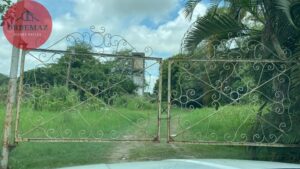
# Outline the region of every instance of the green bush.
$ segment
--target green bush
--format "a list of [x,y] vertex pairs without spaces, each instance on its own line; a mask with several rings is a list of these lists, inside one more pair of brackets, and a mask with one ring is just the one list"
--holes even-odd
[[26,95],[30,97],[28,98],[27,96],[28,104],[35,110],[39,110],[39,111],[43,110],[56,111],[61,110],[65,110],[69,108],[78,104],[79,104],[79,95],[76,91],[72,90],[70,90],[66,87],[62,86],[56,86],[52,87],[48,88],[50,89],[45,89],[37,87],[34,87],[30,89],[29,94]]
[[46,98],[46,94],[44,90],[40,88],[34,87],[35,88],[31,88],[29,92],[28,91],[27,96],[29,96],[29,98],[26,98],[28,102],[27,103],[35,110],[41,110],[45,109],[45,108],[47,104],[47,102],[45,98]]
[[86,93],[85,96],[85,98],[83,106],[80,108],[86,109],[84,110],[94,111],[98,111],[106,106],[106,103],[100,98],[96,96],[89,94],[91,93]]
[[113,105],[117,107],[121,107],[126,108],[133,110],[141,109],[144,110],[154,109],[156,108],[156,104],[152,103],[152,100],[145,97],[139,96],[128,95],[124,95],[124,96],[117,97],[114,101]]
[[47,97],[49,105],[48,109],[51,110],[60,110],[61,108],[66,109],[76,105],[79,103],[79,96],[77,92],[73,90],[69,90],[67,87],[61,86],[54,86],[49,92],[49,96]]
[[0,104],[6,104],[8,89],[9,88],[5,85],[1,85],[3,86],[0,86]]

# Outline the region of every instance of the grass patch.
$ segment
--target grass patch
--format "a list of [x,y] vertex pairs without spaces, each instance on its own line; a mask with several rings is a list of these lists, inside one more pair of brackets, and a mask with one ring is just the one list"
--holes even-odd
[[159,144],[146,144],[141,148],[137,149],[133,149],[130,151],[130,155],[129,159],[133,161],[138,160],[138,161],[149,160],[173,159],[201,159],[205,158],[220,159],[251,159],[251,154],[248,152],[246,147],[216,146],[195,145],[181,144],[170,144],[163,143]]
[[[88,164],[107,163],[111,163],[123,161],[133,161],[156,160],[169,159],[218,158],[241,159],[251,159],[252,155],[247,149],[247,147],[213,146],[174,144],[166,144],[166,120],[162,120],[161,143],[134,142],[130,143],[20,143],[12,152],[10,158],[10,165],[12,168],[25,169],[52,168]],[[90,138],[113,139],[121,138],[126,139],[135,139],[154,138],[157,130],[157,110],[148,108],[144,109],[134,109],[131,107],[110,107],[91,110],[83,108],[79,108],[69,111],[63,113],[58,111],[35,111],[28,107],[22,109],[20,125],[20,136],[27,138]],[[241,133],[246,133],[251,125],[255,116],[255,106],[228,106],[217,112],[213,109],[207,108],[191,110],[179,109],[172,110],[172,133],[178,133],[194,124],[197,124],[175,139],[194,140],[192,139],[205,140],[209,140],[214,139],[218,141],[223,141],[229,138],[223,137],[229,135],[234,136],[234,134],[241,136]],[[264,154],[258,154],[259,158],[266,160],[272,159],[272,153],[273,149],[264,149]],[[5,109],[2,105],[0,108],[0,126],[2,130]],[[120,152],[124,153],[117,157],[112,156],[113,152],[126,146],[128,150]],[[57,117],[41,126],[38,125],[54,117]],[[218,138],[212,137],[211,133],[222,136]],[[235,141],[241,141],[241,137],[236,137]],[[201,135],[196,135],[194,133],[201,133]],[[120,158],[126,155],[126,159]],[[32,128],[37,128],[29,132]]]
[[82,165],[87,164],[102,163],[114,160],[108,159],[109,155],[109,152],[111,152],[114,144],[108,143],[23,143],[18,145],[16,149],[12,151],[9,163],[11,168],[24,169],[44,169],[71,166]]
[[[150,139],[155,134],[155,130],[149,128],[150,124],[153,124],[156,119],[152,118],[157,116],[155,110],[132,110],[124,108],[119,108],[108,107],[99,109],[96,111],[91,111],[80,108],[64,112],[42,111],[43,112],[33,110],[28,108],[23,109],[20,121],[20,136],[24,138],[87,138],[110,139],[122,139],[134,130],[143,130],[142,135],[136,135],[134,139],[143,139],[146,137]],[[128,130],[129,128],[133,128],[132,130]]]
[[247,141],[247,137],[250,130],[256,119],[257,107],[252,105],[232,105],[221,107],[218,111],[213,108],[205,108],[192,110],[182,109],[174,109],[173,112],[172,123],[171,129],[175,139],[178,141],[230,141],[232,142]]

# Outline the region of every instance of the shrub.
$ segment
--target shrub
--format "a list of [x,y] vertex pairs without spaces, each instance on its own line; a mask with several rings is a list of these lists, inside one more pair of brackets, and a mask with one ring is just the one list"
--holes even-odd
[[85,93],[85,98],[84,103],[82,108],[84,108],[86,110],[93,111],[97,111],[105,107],[106,105],[106,103],[100,98],[96,96],[89,94]]
[[44,110],[55,111],[62,110],[66,110],[66,109],[76,105],[79,104],[79,95],[76,91],[72,90],[70,90],[66,87],[62,86],[55,86],[53,87],[48,88],[50,89],[45,89],[38,87],[34,87],[29,89],[29,93],[27,93],[27,97],[25,96],[27,100],[29,105],[35,110],[40,110],[38,111]]
[[9,88],[5,85],[1,85],[3,86],[0,86],[0,104],[6,104],[8,89]]
[[152,103],[152,100],[145,97],[140,96],[126,95],[122,95],[124,96],[117,97],[114,101],[113,105],[117,106],[115,107],[120,107],[127,108],[133,110],[141,109],[144,110],[154,109],[156,108],[156,104]]
[[29,96],[28,100],[27,98],[26,98],[29,104],[30,105],[31,105],[34,110],[42,110],[46,107],[47,103],[46,99],[43,98],[46,98],[46,94],[44,90],[40,88],[35,87],[31,89],[27,94],[27,96]]

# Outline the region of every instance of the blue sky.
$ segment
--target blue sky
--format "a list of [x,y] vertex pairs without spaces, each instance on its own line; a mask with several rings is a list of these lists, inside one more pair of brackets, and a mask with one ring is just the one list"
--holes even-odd
[[[36,0],[45,6],[49,11],[54,19],[57,18],[58,18],[67,13],[72,13],[70,14],[75,15],[73,10],[75,5],[75,0],[62,0],[64,1],[56,0]],[[178,12],[183,8],[185,0],[179,0],[177,5],[175,9],[171,9],[166,20],[158,23],[155,23],[150,17],[146,17],[142,20],[140,24],[143,25],[144,25],[151,29],[156,29],[161,25],[167,22],[168,21],[173,20],[178,16]]]
[[[73,10],[75,5],[75,0],[36,0],[45,6],[47,7],[54,19],[59,17],[67,13],[72,13],[70,14],[75,15]],[[167,20],[162,21],[157,23],[152,20],[151,17],[146,17],[139,23],[142,25],[146,26],[151,29],[157,29],[160,25],[164,24],[169,21],[176,19],[177,16],[178,18],[178,12],[184,7],[186,0],[178,0],[177,3],[176,8],[170,10],[166,19]],[[203,4],[207,5],[209,0],[203,0]]]
[[74,2],[71,0],[37,0],[37,2],[39,2],[45,6],[49,11],[50,12],[52,17],[54,18],[58,18],[59,17],[67,12],[73,12],[72,10],[74,7]]
[[[62,0],[64,1],[55,0],[49,1],[51,0],[36,0],[45,6],[49,11],[54,20],[55,19],[58,18],[67,13],[69,13],[74,16],[76,15],[73,10],[75,5],[75,0]],[[176,19],[177,16],[178,18],[178,12],[183,8],[184,4],[184,0],[179,0],[177,6],[176,4],[176,8],[172,9],[168,12],[168,16],[163,20],[159,22],[154,22],[150,16],[148,17],[142,18],[144,19],[140,21],[140,25],[143,25],[149,28],[150,29],[156,29],[161,25],[162,25],[168,22],[169,21]],[[130,18],[127,18],[127,20],[130,20]]]
[[[140,52],[143,52],[146,47],[151,47],[153,51],[152,57],[157,57],[166,58],[179,53],[181,41],[184,34],[192,23],[186,20],[182,13],[185,0],[99,0],[36,0],[45,6],[49,11],[53,20],[53,30],[48,42],[40,48],[46,48],[63,37],[73,32],[80,31],[89,30],[90,26],[95,26],[96,30],[101,30],[102,27],[105,27],[105,32],[114,35],[120,35],[125,39]],[[0,73],[8,74],[11,54],[11,46],[5,38],[1,30],[0,49],[1,53],[0,58]],[[207,3],[205,2],[198,5],[195,12],[195,16],[205,15]],[[67,46],[64,40],[51,48],[64,50]],[[26,65],[28,69],[35,67],[34,59]],[[151,70],[156,76],[157,72]]]
[[[54,26],[52,35],[47,44],[42,47],[45,47],[71,32],[77,31],[88,30],[90,26],[105,27],[107,32],[112,34],[121,35],[134,46],[138,50],[143,50],[143,48],[150,46],[154,51],[154,56],[166,58],[176,54],[180,51],[181,39],[191,23],[184,18],[182,14],[182,10],[184,6],[185,0],[150,0],[121,0],[54,0],[37,0],[48,9],[52,17]],[[204,0],[204,4],[200,4],[200,11],[196,9],[196,14],[204,15],[207,3]]]

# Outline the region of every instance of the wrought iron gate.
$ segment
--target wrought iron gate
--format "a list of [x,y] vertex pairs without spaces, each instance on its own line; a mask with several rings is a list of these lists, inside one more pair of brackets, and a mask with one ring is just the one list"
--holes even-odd
[[[214,55],[208,58],[196,56],[181,58],[175,57],[164,61],[160,58],[150,57],[152,52],[150,48],[146,48],[145,53],[138,53],[136,49],[120,36],[113,36],[102,31],[96,32],[93,27],[89,33],[72,33],[46,49],[31,49],[22,58],[21,71],[15,127],[15,142],[95,142],[118,141],[161,141],[161,120],[167,120],[167,143],[186,143],[195,144],[253,146],[288,147],[299,147],[299,144],[289,144],[284,142],[283,138],[294,132],[291,90],[291,72],[294,67],[299,65],[299,61],[279,57],[274,54],[265,59],[259,52],[264,46],[259,44],[253,47],[248,47],[247,51],[253,50],[253,56],[243,55],[243,51],[219,55],[216,50]],[[56,45],[67,39],[68,50],[52,50]],[[165,111],[161,108],[165,101],[168,103]],[[167,71],[163,72],[164,62],[168,65]],[[162,117],[162,112],[166,112],[167,118]],[[272,115],[278,121],[270,121]]]
[[[15,129],[15,142],[96,142],[129,141],[159,141],[160,137],[160,116],[161,110],[160,106],[161,78],[159,78],[159,70],[162,60],[161,58],[150,57],[151,53],[150,48],[146,48],[145,52],[139,54],[124,38],[107,34],[104,29],[96,33],[93,27],[90,32],[84,33],[72,33],[56,43],[49,49],[36,49],[28,50],[22,58],[21,71]],[[56,47],[67,39],[68,50],[52,50],[51,48]],[[153,89],[155,83],[157,83],[157,89]]]
[[292,71],[297,65],[299,68],[299,62],[295,60],[286,58],[280,58],[273,54],[269,58],[265,58],[259,53],[267,48],[261,44],[248,47],[248,51],[253,51],[251,56],[246,56],[242,50],[226,54],[228,55],[217,54],[217,49],[212,57],[204,57],[200,58],[196,56],[169,59],[168,68],[168,142],[173,143],[181,143],[215,145],[260,146],[281,147],[299,147],[299,144],[286,142],[283,140],[296,130],[293,126],[294,118],[294,110],[292,110],[293,100],[291,96],[291,87],[292,83],[291,76]]

